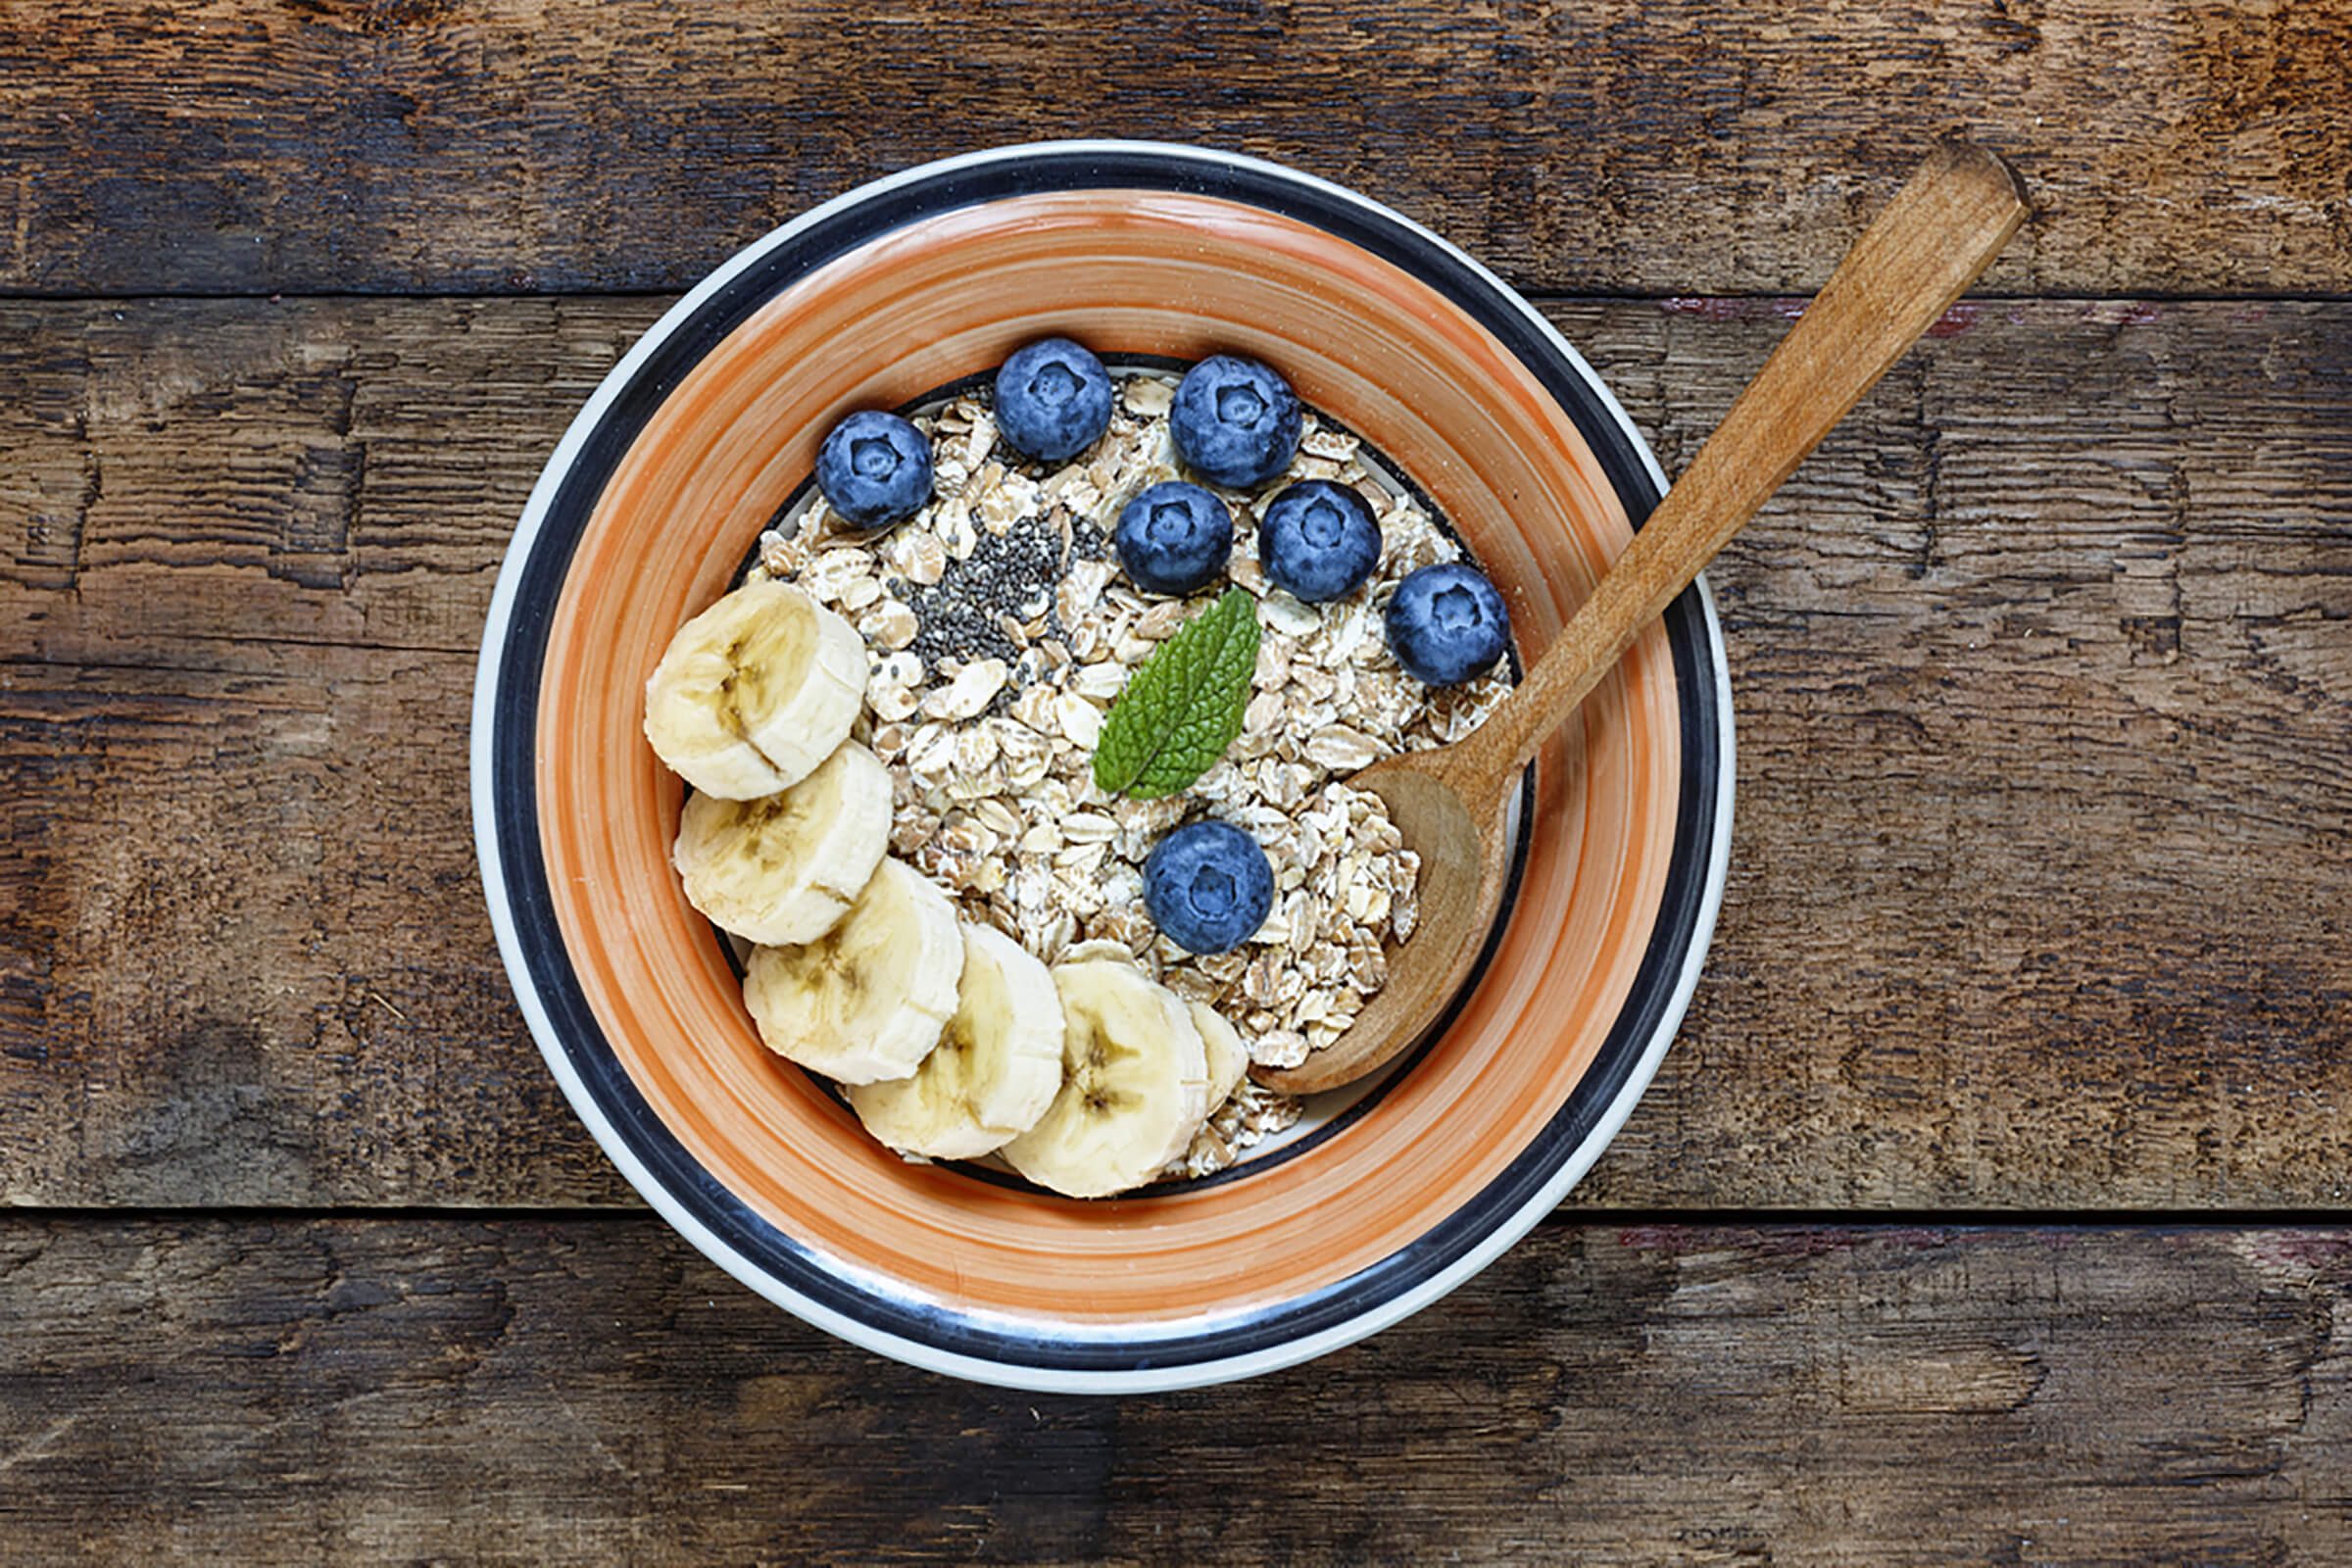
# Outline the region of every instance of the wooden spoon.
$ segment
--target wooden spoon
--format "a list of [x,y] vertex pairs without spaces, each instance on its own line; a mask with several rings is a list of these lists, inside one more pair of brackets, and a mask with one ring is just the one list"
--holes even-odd
[[1854,244],[1821,291],[1728,412],[1721,424],[1516,690],[1470,735],[1453,745],[1388,758],[1348,781],[1381,796],[1406,843],[1421,858],[1418,928],[1409,942],[1389,946],[1389,982],[1341,1037],[1294,1069],[1253,1068],[1256,1081],[1293,1095],[1332,1090],[1369,1073],[1418,1042],[1465,984],[1495,917],[1509,868],[1504,807],[1524,765],[1612,667],[1639,632],[1676,598],[1860,398],[1979,276],[2029,212],[2022,183],[1999,158],[1972,145],[1951,145],[1932,155]]

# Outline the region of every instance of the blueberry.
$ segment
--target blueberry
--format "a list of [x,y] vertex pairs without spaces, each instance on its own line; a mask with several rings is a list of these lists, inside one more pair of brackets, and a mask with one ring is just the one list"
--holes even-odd
[[1397,587],[1387,609],[1385,621],[1388,644],[1403,667],[1417,679],[1434,686],[1455,686],[1492,667],[1501,657],[1509,641],[1509,615],[1500,594],[1484,574],[1459,563],[1424,566],[1407,575]]
[[928,443],[910,422],[895,415],[862,410],[844,418],[826,435],[817,459],[817,483],[831,509],[853,527],[869,531],[887,528],[913,514],[930,499],[934,467]]
[[1212,483],[1241,489],[1262,483],[1287,469],[1298,448],[1301,421],[1299,403],[1292,388],[1276,371],[1254,361],[1220,354],[1200,362],[1185,375],[1173,400],[1170,432],[1180,457],[1188,466]]
[[1233,519],[1224,502],[1200,486],[1183,481],[1167,481],[1148,487],[1128,503],[1119,514],[1114,536],[1118,556],[1132,581],[1146,592],[1166,595],[1187,595],[1212,582],[1226,570],[1233,540]]
[[1258,535],[1260,562],[1272,582],[1305,602],[1329,601],[1352,592],[1370,575],[1378,562],[1383,537],[1368,505],[1353,488],[1323,480],[1305,480],[1286,487],[1265,509]]
[[1111,415],[1112,389],[1108,375],[1096,356],[1072,340],[1057,337],[1040,340],[1020,348],[1001,368],[995,381],[996,417],[1001,434],[1015,450],[1039,462],[1058,463],[1070,459],[1094,443],[1105,431]]
[[1231,950],[1254,934],[1269,913],[1273,898],[1273,877],[1265,855],[1251,835],[1226,821],[1204,819],[1179,828],[1160,841],[1148,858],[1143,875],[1146,907],[1162,934],[1193,954],[1212,954]]

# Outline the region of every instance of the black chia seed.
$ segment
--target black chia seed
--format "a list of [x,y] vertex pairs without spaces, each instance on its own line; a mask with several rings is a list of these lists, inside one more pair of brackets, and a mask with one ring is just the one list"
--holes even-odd
[[1017,519],[1002,536],[980,527],[972,554],[962,561],[949,560],[938,584],[913,588],[904,598],[919,623],[911,648],[929,669],[951,655],[967,662],[994,657],[1013,666],[1023,651],[1000,624],[1005,615],[1024,622],[1046,613],[1050,618],[1049,635],[1059,630],[1053,612],[1054,594],[1065,567],[1060,524],[1049,514]]

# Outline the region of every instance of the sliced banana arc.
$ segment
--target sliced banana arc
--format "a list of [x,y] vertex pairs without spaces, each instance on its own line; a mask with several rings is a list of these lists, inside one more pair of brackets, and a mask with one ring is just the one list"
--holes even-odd
[[1064,1024],[1061,1001],[1051,971],[1012,940],[993,928],[964,922],[962,971],[956,1010],[934,1048],[911,1077],[851,1088],[846,1097],[871,1134],[896,1150],[941,1159],[977,1157],[995,1151],[1035,1124],[1053,1103],[1062,1083]]
[[1208,1072],[1208,1102],[1206,1114],[1212,1117],[1223,1107],[1246,1075],[1250,1062],[1247,1048],[1236,1030],[1223,1016],[1205,1004],[1196,1001],[1188,1004],[1189,1012],[1203,1041]]
[[1147,1183],[1187,1148],[1208,1114],[1209,1087],[1206,1048],[1185,1002],[1129,964],[1097,960],[1059,965],[1052,971],[1064,1008],[1063,1083],[1053,1103],[1034,1127],[1003,1148],[1002,1154],[1021,1174],[1053,1191],[1079,1198],[1107,1196]]
[[672,857],[690,903],[714,923],[755,943],[781,946],[810,942],[827,932],[861,893],[887,849],[893,794],[887,770],[871,752],[857,743],[843,743],[812,772],[793,787],[755,801],[732,801],[698,793],[686,801]]
[[795,586],[771,581],[749,584],[728,594],[678,630],[646,686],[645,734],[663,762],[703,794],[737,801],[770,796],[808,777],[847,738],[861,707],[869,667],[863,639],[849,622]]
[[756,949],[747,966],[744,999],[767,1048],[803,1066],[851,1085],[907,1077],[931,1054],[956,1007],[965,950],[959,923],[945,891],[901,860],[883,859],[847,914],[823,936],[798,947]]

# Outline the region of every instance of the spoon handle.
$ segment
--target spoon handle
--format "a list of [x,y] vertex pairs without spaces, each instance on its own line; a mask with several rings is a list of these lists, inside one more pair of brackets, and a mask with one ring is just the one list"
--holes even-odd
[[1647,623],[1662,612],[1839,420],[1984,270],[2029,213],[2022,182],[1999,157],[1972,145],[1954,143],[1932,155],[1858,239],[1693,460],[1511,698],[1463,746],[1480,742],[1490,763],[1514,772],[1579,705]]

